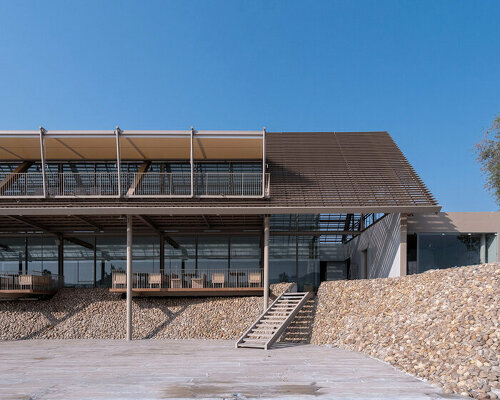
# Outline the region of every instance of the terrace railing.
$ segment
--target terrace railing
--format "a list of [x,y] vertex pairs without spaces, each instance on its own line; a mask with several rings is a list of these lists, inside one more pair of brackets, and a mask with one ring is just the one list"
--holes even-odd
[[[161,197],[167,198],[212,197],[255,198],[262,197],[262,181],[263,177],[261,173],[193,173],[193,193],[191,193],[191,173],[162,173],[158,172],[134,173],[121,173],[119,178],[118,172],[78,173],[59,173],[47,172],[46,177],[46,191],[47,197],[59,198],[70,197],[89,197],[93,198],[104,197],[118,197],[120,193],[125,197],[137,198],[152,197],[156,198]],[[43,173],[2,173],[0,177],[0,197],[19,198],[44,198]],[[265,174],[264,196],[268,198],[270,179],[269,174]]]
[[54,291],[61,287],[63,283],[63,276],[52,274],[44,274],[40,272],[34,272],[32,271],[25,274],[21,274],[17,272],[0,272],[0,291],[22,291],[27,290],[39,292],[49,292]]
[[[250,288],[263,288],[263,271],[260,269],[229,269],[190,269],[165,271],[165,273],[133,273],[133,288],[136,289],[225,289]],[[126,289],[126,275],[125,271],[113,271],[112,276],[112,289]]]

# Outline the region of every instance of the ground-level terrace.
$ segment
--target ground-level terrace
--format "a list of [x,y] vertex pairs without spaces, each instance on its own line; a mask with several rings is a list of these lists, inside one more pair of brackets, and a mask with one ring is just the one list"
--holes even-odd
[[[275,398],[300,399],[305,398],[354,399],[435,399],[444,396],[441,389],[396,370],[390,366],[361,354],[345,350],[310,345],[281,347],[269,352],[262,352],[249,349],[235,349],[231,341],[136,341],[133,346],[123,341],[97,340],[79,341],[52,341],[10,342],[0,343],[0,375],[2,379],[0,399],[26,398],[49,399],[149,399],[182,398]],[[447,394],[446,398],[462,398]]]

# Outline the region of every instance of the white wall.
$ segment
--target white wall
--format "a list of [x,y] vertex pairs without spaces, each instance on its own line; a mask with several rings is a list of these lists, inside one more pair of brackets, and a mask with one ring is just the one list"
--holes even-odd
[[367,249],[368,265],[368,278],[376,278],[400,276],[400,214],[389,214],[345,245],[345,259],[351,257],[351,272],[352,278],[367,278],[363,275],[362,262],[362,251]]

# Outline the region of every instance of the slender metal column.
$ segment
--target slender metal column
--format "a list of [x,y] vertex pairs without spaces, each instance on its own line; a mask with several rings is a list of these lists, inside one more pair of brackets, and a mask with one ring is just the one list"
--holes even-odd
[[407,274],[407,214],[400,214],[400,276],[406,276]]
[[118,197],[122,197],[121,180],[121,164],[120,143],[120,135],[121,131],[119,127],[117,126],[115,131],[116,143],[117,162],[117,166],[118,192]]
[[191,193],[191,197],[194,197],[194,175],[193,177],[194,169],[193,149],[193,143],[194,129],[195,128],[191,127],[190,142],[190,177]]
[[44,136],[46,132],[46,130],[42,127],[40,127],[40,140],[41,160],[42,176],[43,194],[46,199],[47,195],[46,174],[45,159],[45,141]]
[[126,273],[126,278],[127,284],[126,295],[127,329],[126,327],[127,335],[126,340],[132,340],[132,287],[133,283],[132,274],[132,259],[133,255],[132,251],[133,235],[133,225],[132,216],[128,214],[127,219],[127,250]]
[[264,126],[262,136],[262,197],[265,197],[265,188],[266,184],[265,180],[266,176],[266,129]]
[[486,234],[484,233],[483,232],[480,236],[480,263],[486,263]]
[[264,301],[264,310],[268,308],[269,302],[269,253],[270,231],[270,218],[267,214],[264,218],[264,256],[263,254],[264,260]]

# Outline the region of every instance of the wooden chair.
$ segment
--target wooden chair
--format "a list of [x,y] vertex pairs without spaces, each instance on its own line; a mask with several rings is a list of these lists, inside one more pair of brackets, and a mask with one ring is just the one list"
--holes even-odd
[[112,276],[113,278],[112,287],[117,288],[126,288],[127,281],[126,277],[126,273],[115,272]]
[[177,274],[172,274],[170,278],[170,287],[173,288],[181,288],[183,287],[182,280]]
[[206,275],[204,274],[203,273],[202,277],[192,277],[191,280],[191,287],[194,288],[204,288],[206,285]]
[[161,273],[149,273],[148,275],[148,279],[149,287],[151,288],[156,287],[160,288],[169,286],[168,285],[168,280],[167,276]]
[[249,287],[256,286],[256,287],[260,287],[262,283],[261,277],[261,273],[259,272],[249,272],[248,275],[248,281]]
[[223,273],[212,273],[212,286],[215,287],[217,286],[215,285],[221,285],[222,288],[226,287],[225,286],[225,274]]

